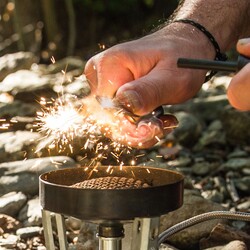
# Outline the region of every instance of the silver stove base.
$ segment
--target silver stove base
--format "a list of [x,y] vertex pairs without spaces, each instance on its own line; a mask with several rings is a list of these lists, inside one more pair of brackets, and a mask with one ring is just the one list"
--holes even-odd
[[[159,224],[160,220],[158,216],[153,218],[135,218],[132,224],[132,237],[130,246],[126,246],[126,250],[157,250],[158,248],[157,240],[159,229]],[[42,219],[44,230],[45,243],[47,250],[56,250],[53,234],[52,221],[51,223],[52,213],[55,217],[56,221],[57,232],[59,241],[59,250],[68,250],[68,244],[66,236],[65,219],[63,215],[46,210],[42,208]],[[123,250],[122,240],[123,236],[111,237],[112,236],[106,237],[96,235],[99,239],[99,250]]]

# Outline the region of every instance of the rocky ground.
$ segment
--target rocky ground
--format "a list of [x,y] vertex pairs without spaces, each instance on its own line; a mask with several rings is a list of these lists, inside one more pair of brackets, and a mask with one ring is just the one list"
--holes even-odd
[[[53,142],[54,138],[46,137],[44,132],[39,131],[37,125],[37,112],[41,111],[40,98],[55,99],[63,93],[73,95],[79,98],[88,94],[89,90],[88,84],[80,76],[85,63],[77,58],[69,58],[47,65],[37,64],[37,60],[33,54],[20,52],[0,58],[0,180],[0,249],[45,249],[39,197],[39,174],[60,168],[86,166],[96,164],[98,160],[93,154],[93,145],[86,143],[87,138],[82,135],[77,137],[72,143],[72,147],[65,150]],[[230,76],[217,75],[211,82],[204,84],[202,89],[195,98],[183,104],[167,107],[165,110],[176,115],[179,121],[179,127],[154,147],[148,150],[132,150],[128,155],[124,154],[122,159],[125,165],[131,165],[131,159],[136,160],[137,165],[151,166],[180,171],[185,175],[185,182],[184,203],[181,208],[161,217],[161,231],[179,222],[205,212],[222,210],[250,212],[250,112],[238,112],[230,106],[225,95],[225,90],[231,78]],[[220,250],[235,249],[244,250],[250,248],[250,230],[249,223],[241,221],[210,220],[184,230],[170,237],[160,249],[185,249]],[[66,221],[67,234],[71,249],[96,249],[95,225],[83,222],[70,217]],[[118,165],[117,159],[107,150],[106,157],[100,160],[103,165]],[[106,144],[110,142],[99,134],[99,140]],[[55,240],[58,247],[58,240],[55,233]]]

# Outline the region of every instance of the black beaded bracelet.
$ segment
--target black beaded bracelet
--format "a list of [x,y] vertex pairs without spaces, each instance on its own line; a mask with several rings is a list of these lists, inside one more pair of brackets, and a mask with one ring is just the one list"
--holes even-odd
[[[171,22],[173,23],[178,22],[182,23],[186,23],[191,25],[193,26],[205,34],[205,36],[209,39],[212,44],[214,48],[216,53],[215,58],[215,60],[222,61],[226,61],[227,59],[227,58],[226,54],[222,53],[221,52],[220,48],[217,42],[214,37],[205,27],[198,23],[190,19],[178,19]],[[211,79],[217,72],[215,71],[211,71],[209,75],[206,76],[205,82]]]

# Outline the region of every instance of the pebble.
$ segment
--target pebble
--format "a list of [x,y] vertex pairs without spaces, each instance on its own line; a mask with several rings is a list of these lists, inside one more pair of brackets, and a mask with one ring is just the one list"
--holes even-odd
[[29,227],[19,228],[16,232],[17,236],[20,236],[21,239],[25,239],[40,235],[43,229],[41,228],[43,227],[34,226],[33,227]]
[[212,169],[212,164],[211,164],[208,162],[197,162],[199,163],[194,163],[192,166],[192,173],[199,176],[204,176],[208,174]]
[[40,226],[42,222],[41,209],[40,201],[38,196],[36,196],[28,201],[25,206],[21,209],[18,215],[18,220],[23,222],[23,225],[27,227],[32,226]]
[[23,207],[27,200],[27,196],[20,192],[11,192],[0,197],[0,212],[1,214],[5,214],[11,216],[16,216],[22,207]]
[[249,157],[247,158],[232,158],[225,162],[222,166],[223,166],[225,170],[233,170],[237,171],[241,170],[245,168],[250,168],[250,159]]
[[188,147],[194,145],[197,141],[201,134],[202,130],[202,125],[198,118],[190,113],[184,112],[177,112],[175,114],[179,122],[179,126],[175,129],[173,133],[176,139],[180,144]]
[[19,236],[11,234],[10,234],[5,237],[6,238],[0,237],[0,248],[1,250],[10,249],[16,249],[17,244],[19,239]]
[[243,177],[239,179],[235,179],[234,181],[236,188],[243,192],[247,193],[245,194],[250,194],[250,176],[246,176],[244,177]]
[[33,63],[35,63],[37,60],[36,56],[33,53],[29,52],[16,52],[18,53],[7,54],[1,57],[0,58],[0,81],[1,81],[6,78],[9,74],[13,73],[21,69],[30,69]]

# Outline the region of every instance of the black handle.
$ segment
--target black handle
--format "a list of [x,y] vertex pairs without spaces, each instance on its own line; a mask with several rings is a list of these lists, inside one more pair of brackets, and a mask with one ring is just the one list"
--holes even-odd
[[220,71],[235,72],[241,69],[247,64],[250,62],[250,58],[240,55],[239,55],[237,61],[221,61],[213,60],[199,59],[183,58],[179,58],[177,61],[177,66],[183,68],[205,69],[207,70]]
[[246,57],[242,55],[239,55],[238,58],[238,62],[237,60],[238,66],[238,70],[241,70],[244,66],[250,62],[250,58]]

